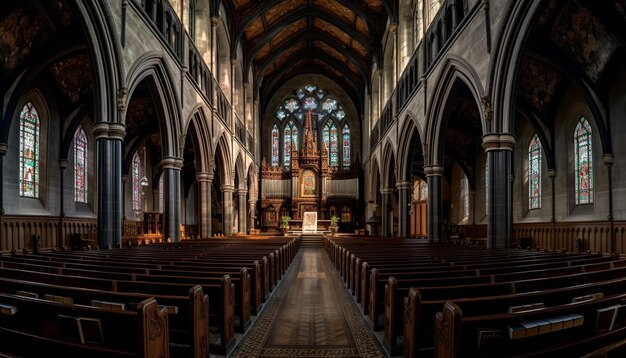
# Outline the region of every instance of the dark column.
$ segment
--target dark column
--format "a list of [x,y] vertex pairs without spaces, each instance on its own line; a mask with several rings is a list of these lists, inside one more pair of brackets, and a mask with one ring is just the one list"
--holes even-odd
[[222,185],[221,187],[223,198],[223,219],[224,235],[229,237],[232,233],[233,219],[232,212],[233,214],[233,202],[232,204],[234,189],[234,185]]
[[488,191],[487,210],[488,225],[487,230],[487,248],[508,248],[511,244],[513,216],[512,211],[512,153],[515,142],[514,135],[505,133],[503,134],[491,134],[483,136],[483,146],[487,153],[487,165],[489,165]]
[[122,225],[122,143],[125,134],[125,126],[120,123],[99,122],[94,125],[93,134],[96,141],[97,151],[97,181],[98,185],[97,218],[98,242],[100,247],[104,248],[117,247],[121,247]]
[[428,234],[430,241],[436,243],[441,242],[443,231],[442,204],[441,181],[443,174],[443,167],[438,165],[432,165],[430,166],[425,166],[424,170],[427,178],[428,188]]
[[[5,213],[4,209],[3,194],[4,183],[3,168],[3,164],[5,155],[8,149],[8,145],[5,143],[0,143],[0,184],[2,184],[2,189],[0,189],[0,233],[3,229],[3,217]],[[6,247],[6,242],[3,242],[7,239],[0,235],[0,248],[5,251]]]
[[610,240],[610,247],[608,251],[612,254],[617,252],[616,239],[614,229],[613,204],[613,190],[612,171],[612,167],[614,160],[614,156],[610,154],[604,154],[603,157],[603,161],[607,168],[608,194],[608,198],[609,212],[607,218],[609,222],[609,226],[610,234],[609,236]]
[[392,212],[391,201],[391,196],[394,190],[393,188],[382,188],[381,191],[381,205],[382,227],[382,233],[381,233],[383,237],[392,236],[392,223],[390,219],[390,212]]
[[552,190],[551,199],[551,214],[552,236],[552,249],[556,251],[556,235],[557,237],[556,230],[556,194],[555,187],[556,169],[547,169],[548,176],[551,180],[551,186]]
[[198,173],[196,179],[198,183],[198,214],[199,234],[201,238],[207,238],[211,236],[211,230],[210,226],[211,222],[211,195],[212,175],[205,173]]
[[163,169],[164,190],[163,237],[165,241],[170,240],[172,243],[180,241],[181,206],[180,172],[183,163],[182,159],[171,157],[165,157],[161,162]]
[[[59,159],[60,187],[59,194],[60,200],[60,210],[58,227],[57,231],[58,239],[57,246],[62,248],[62,247],[66,246],[65,238],[63,235],[63,229],[65,213],[64,192],[65,187],[64,174],[68,164],[68,159]],[[74,187],[72,184],[72,188]]]
[[239,225],[238,229],[240,233],[246,234],[247,230],[247,206],[246,202],[248,190],[244,189],[237,190],[237,194],[239,202],[238,211],[239,209]]
[[410,219],[409,214],[411,199],[411,183],[408,181],[400,181],[395,185],[398,191],[399,203],[399,231],[398,235],[402,238],[408,238],[410,231]]

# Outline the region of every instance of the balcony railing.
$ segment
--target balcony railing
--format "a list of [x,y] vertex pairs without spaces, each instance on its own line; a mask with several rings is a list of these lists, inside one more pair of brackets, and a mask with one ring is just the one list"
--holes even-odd
[[179,61],[183,61],[182,46],[182,37],[183,29],[182,24],[176,13],[167,0],[135,0],[135,3],[139,5],[145,15],[156,28],[161,38],[173,52]]
[[212,103],[213,76],[210,70],[206,64],[202,56],[189,35],[187,35],[188,49],[188,69],[191,80],[198,88],[205,97],[208,102]]
[[468,10],[467,3],[468,0],[446,0],[439,10],[428,29],[425,36],[426,52],[426,67],[429,68],[434,62],[447,43],[451,38],[467,14]]

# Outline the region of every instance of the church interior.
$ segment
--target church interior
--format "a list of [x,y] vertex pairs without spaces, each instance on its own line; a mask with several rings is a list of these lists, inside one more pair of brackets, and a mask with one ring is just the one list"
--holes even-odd
[[0,2],[0,96],[0,357],[243,357],[624,357],[626,353],[626,151],[617,135],[626,129],[626,0],[7,0]]

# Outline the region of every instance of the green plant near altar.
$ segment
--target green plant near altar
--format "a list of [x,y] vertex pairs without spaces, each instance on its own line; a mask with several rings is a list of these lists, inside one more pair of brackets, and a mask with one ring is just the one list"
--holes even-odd
[[334,215],[330,217],[330,226],[332,227],[336,227],[338,226],[339,218],[337,215]]
[[289,222],[291,219],[291,217],[286,215],[285,215],[281,217],[281,221],[280,228],[283,229],[289,229]]

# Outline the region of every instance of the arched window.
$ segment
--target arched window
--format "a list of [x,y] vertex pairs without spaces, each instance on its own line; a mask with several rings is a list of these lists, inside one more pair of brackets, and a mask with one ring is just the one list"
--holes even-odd
[[[272,160],[272,166],[277,166],[274,161],[280,162],[275,150],[277,146],[274,128],[283,128],[278,137],[283,136],[282,150],[283,158],[283,163],[287,169],[290,165],[292,145],[299,149],[297,139],[299,132],[298,128],[305,128],[305,114],[310,111],[312,116],[312,123],[311,128],[313,137],[320,149],[325,143],[328,151],[330,166],[348,168],[351,162],[351,134],[345,109],[336,97],[314,84],[310,83],[298,88],[290,94],[278,105],[271,123],[271,151],[268,155]],[[334,123],[329,126],[323,125],[325,123]],[[333,133],[333,140],[331,140],[331,129]]]
[[351,163],[350,158],[350,130],[347,124],[347,122],[344,126],[342,133],[343,145],[343,152],[342,154],[343,162],[342,164],[344,168],[349,168]]
[[80,125],[74,134],[74,180],[75,202],[87,203],[88,197],[88,190],[87,186],[88,174],[88,144],[87,137],[84,131]]
[[542,148],[541,143],[536,133],[529,144],[528,153],[528,180],[529,190],[528,194],[529,200],[529,209],[537,209],[541,208],[541,150]]
[[291,155],[291,151],[298,148],[298,130],[294,122],[290,121],[287,125],[284,130],[284,167],[290,167]]
[[338,137],[337,128],[335,124],[329,121],[326,125],[323,130],[323,140],[324,144],[328,151],[328,165],[331,167],[338,167],[339,163],[338,156]]
[[141,185],[141,181],[143,177],[143,149],[139,149],[135,154],[132,161],[132,209],[136,211],[141,210],[141,193],[142,189]]
[[23,108],[20,115],[20,151],[19,155],[20,175],[19,186],[20,196],[24,197],[39,198],[39,142],[40,120],[39,114],[31,102],[28,102]]
[[271,161],[271,165],[276,168],[279,164],[279,130],[277,125],[275,124],[272,130],[272,148]]
[[575,204],[593,204],[593,170],[592,147],[592,129],[588,121],[583,117],[581,117],[575,129],[574,135],[575,177]]
[[461,197],[463,205],[463,217],[468,219],[469,215],[469,188],[468,179],[466,175],[463,175],[463,177],[461,185]]

